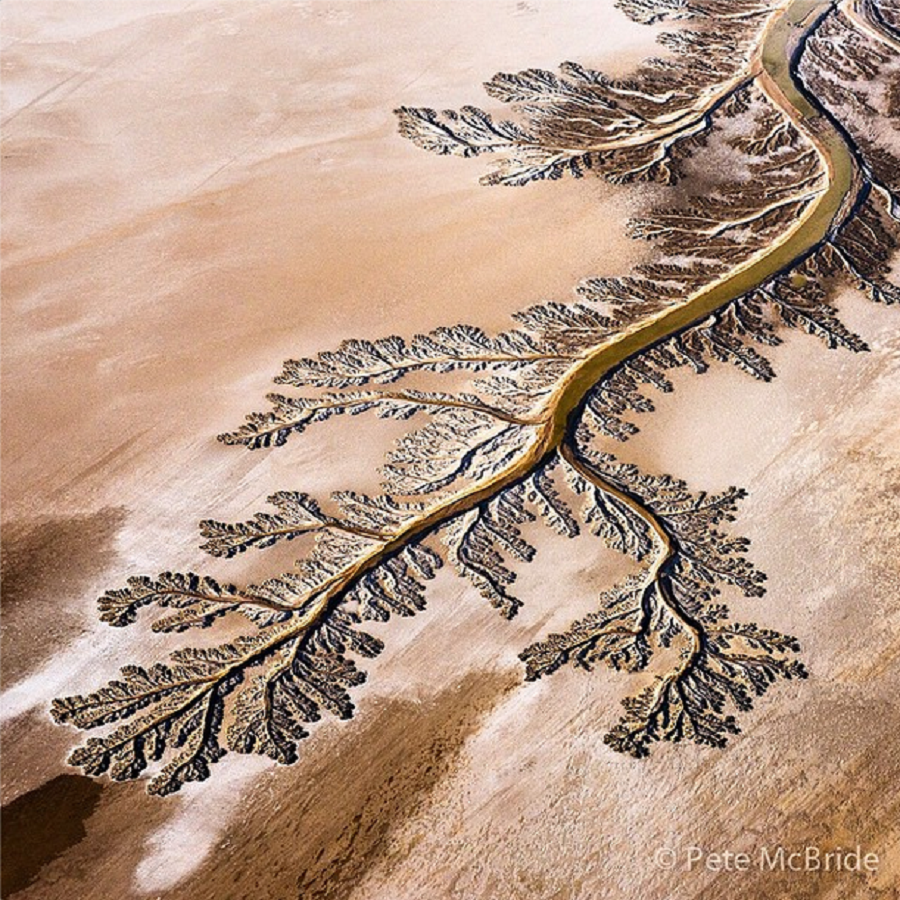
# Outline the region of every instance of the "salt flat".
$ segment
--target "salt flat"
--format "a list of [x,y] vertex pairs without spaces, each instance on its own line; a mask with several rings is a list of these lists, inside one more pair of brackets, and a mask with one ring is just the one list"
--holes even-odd
[[[428,157],[397,137],[391,110],[400,103],[451,107],[481,99],[478,85],[495,72],[577,59],[618,73],[655,50],[652,31],[629,23],[610,3],[479,2],[59,3],[13,1],[3,4],[3,563],[4,797],[19,829],[4,836],[4,891],[24,897],[482,898],[759,897],[890,897],[900,874],[896,763],[898,470],[896,312],[844,296],[843,313],[873,347],[867,356],[830,353],[800,334],[772,353],[780,378],[764,386],[726,369],[682,379],[621,456],[711,491],[739,483],[751,491],[739,521],[770,584],[766,599],[733,603],[742,616],[798,635],[812,678],[768,694],[726,752],[667,746],[643,762],[619,757],[601,743],[626,688],[608,673],[561,672],[544,684],[521,686],[520,647],[582,613],[628,564],[589,536],[572,543],[541,536],[541,555],[519,583],[527,607],[513,624],[502,622],[474,591],[448,575],[436,581],[426,614],[382,629],[389,648],[372,666],[355,721],[320,727],[293,770],[231,757],[214,779],[163,802],[144,795],[140,784],[93,786],[62,763],[75,734],[49,724],[51,697],[92,688],[126,662],[156,660],[172,640],[112,630],[95,622],[94,597],[134,573],[197,567],[232,580],[258,575],[259,559],[205,562],[196,549],[199,518],[246,518],[273,490],[375,489],[375,469],[397,428],[373,418],[337,421],[273,454],[249,454],[213,441],[258,405],[282,359],[335,346],[342,338],[422,331],[457,320],[504,328],[512,311],[546,298],[565,299],[583,276],[622,273],[646,250],[621,236],[640,196],[596,182],[562,181],[515,190],[479,187],[480,162]],[[670,872],[653,863],[658,847],[756,848],[761,842],[862,844],[884,860],[875,877]],[[39,837],[49,815],[67,823],[61,843]]]

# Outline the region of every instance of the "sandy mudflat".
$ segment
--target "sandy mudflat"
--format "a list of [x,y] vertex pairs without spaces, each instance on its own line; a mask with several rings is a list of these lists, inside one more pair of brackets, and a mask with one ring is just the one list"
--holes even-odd
[[[328,424],[275,453],[249,454],[212,440],[258,405],[282,359],[331,347],[344,337],[416,332],[463,319],[491,330],[505,325],[510,312],[549,296],[563,300],[580,277],[625,272],[643,250],[621,236],[636,196],[595,182],[562,181],[518,190],[479,187],[482,162],[430,157],[397,137],[391,109],[400,104],[452,107],[485,100],[478,85],[495,72],[576,59],[619,72],[654,50],[651,31],[629,24],[609,2],[353,2],[4,2],[1,7],[3,80],[3,707],[4,891],[23,898],[108,897],[536,900],[895,897],[900,875],[898,725],[900,476],[897,313],[845,297],[845,316],[873,346],[866,356],[832,353],[800,334],[772,353],[780,378],[766,387],[726,369],[682,380],[622,456],[712,491],[736,482],[751,489],[738,526],[754,539],[753,558],[770,575],[769,596],[735,611],[800,636],[812,678],[767,695],[728,752],[666,746],[642,763],[614,755],[601,744],[628,686],[612,674],[561,672],[545,683],[519,687],[518,649],[590,608],[592,593],[611,584],[627,565],[589,537],[570,543],[543,535],[539,561],[522,574],[519,591],[527,606],[513,625],[500,621],[474,591],[445,572],[432,587],[427,613],[382,629],[389,648],[372,666],[354,723],[327,723],[308,741],[303,762],[286,771],[259,760],[228,760],[212,780],[164,802],[144,796],[142,786],[89,781],[62,765],[75,734],[50,725],[45,708],[54,695],[93,688],[125,662],[156,660],[171,644],[159,637],[102,628],[94,622],[93,598],[133,573],[195,567],[236,580],[268,570],[264,555],[209,565],[197,552],[196,522],[208,516],[240,520],[276,489],[369,489],[397,426],[366,418]],[[883,860],[875,877],[664,871],[652,865],[658,847],[747,850],[809,843],[862,846]]]

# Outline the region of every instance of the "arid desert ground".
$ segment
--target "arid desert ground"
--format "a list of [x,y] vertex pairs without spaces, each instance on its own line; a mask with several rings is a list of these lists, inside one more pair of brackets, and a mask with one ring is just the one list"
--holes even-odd
[[[252,554],[210,564],[197,549],[200,518],[246,519],[276,490],[377,490],[377,468],[399,425],[373,417],[341,418],[271,454],[226,447],[214,440],[259,405],[283,359],[334,347],[344,338],[416,333],[462,320],[496,331],[513,311],[545,299],[567,300],[579,278],[626,273],[647,249],[625,237],[625,223],[650,192],[572,179],[512,189],[479,186],[480,160],[438,159],[399,139],[392,110],[400,104],[451,107],[484,100],[479,85],[494,73],[574,59],[619,75],[658,51],[654,30],[631,23],[607,0],[382,0],[184,0],[7,0],[2,6],[2,695],[3,895],[28,900],[132,898],[267,900],[663,900],[900,898],[900,710],[900,331],[897,311],[844,292],[840,312],[872,347],[868,354],[830,352],[805,334],[791,333],[771,353],[779,377],[764,385],[722,366],[699,378],[685,373],[621,457],[712,492],[736,483],[749,489],[738,520],[769,586],[762,600],[726,599],[741,616],[798,636],[810,679],[775,686],[747,716],[726,750],[664,744],[643,761],[617,755],[602,743],[626,689],[613,672],[564,672],[525,686],[517,654],[524,645],[591,609],[591,598],[630,566],[589,535],[568,542],[542,531],[538,560],[520,574],[521,614],[506,623],[469,586],[444,570],[431,588],[426,612],[381,628],[387,651],[370,665],[355,720],[319,726],[293,768],[231,754],[210,780],[163,799],[146,796],[143,784],[88,779],[64,763],[78,736],[49,720],[52,697],[94,689],[127,662],[155,662],[173,646],[172,636],[110,629],[96,620],[95,597],[134,574],[199,568],[229,581],[257,577],[261,562]],[[687,871],[686,848],[752,853],[775,846],[860,847],[880,858],[873,873]],[[680,854],[670,869],[660,849]]]

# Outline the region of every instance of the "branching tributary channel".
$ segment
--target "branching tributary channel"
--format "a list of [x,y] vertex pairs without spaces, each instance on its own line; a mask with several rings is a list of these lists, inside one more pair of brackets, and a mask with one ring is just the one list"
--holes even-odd
[[[658,546],[655,561],[645,573],[649,582],[658,582],[678,543],[644,502],[610,483],[579,457],[574,435],[585,401],[594,386],[628,360],[695,324],[796,265],[819,246],[854,205],[861,182],[854,151],[848,139],[806,92],[797,71],[805,40],[837,5],[825,0],[792,0],[771,13],[757,47],[735,84],[756,80],[771,102],[785,113],[813,146],[827,175],[827,185],[775,242],[721,278],[660,313],[650,316],[571,359],[570,367],[531,418],[514,423],[530,432],[530,440],[516,457],[502,469],[438,499],[392,532],[373,535],[372,546],[294,604],[281,606],[295,615],[232,658],[208,677],[191,677],[196,688],[133,731],[123,734],[121,745],[159,726],[162,721],[213,697],[217,686],[289,642],[311,634],[360,578],[411,543],[460,515],[488,503],[501,492],[521,482],[558,452],[580,475],[645,521]],[[690,640],[691,648],[679,667],[659,688],[658,697],[672,679],[681,677],[704,650],[701,630],[660,584],[656,584],[662,606]],[[232,597],[233,603],[256,603],[254,597]]]
[[[312,626],[358,577],[376,566],[388,556],[452,518],[489,500],[525,476],[568,441],[586,397],[597,382],[633,356],[680,332],[794,266],[822,242],[852,203],[858,181],[854,153],[844,136],[806,93],[797,71],[804,41],[837,5],[826,0],[794,0],[772,15],[750,60],[747,75],[755,78],[770,100],[786,114],[814,146],[828,175],[827,187],[777,241],[712,284],[689,296],[684,302],[634,325],[615,337],[585,351],[546,400],[533,425],[534,438],[525,451],[501,471],[440,500],[339,573],[279,638],[278,643]],[[647,507],[596,476],[596,485],[637,512],[658,537],[665,532]],[[662,555],[669,555],[669,546],[660,548]]]

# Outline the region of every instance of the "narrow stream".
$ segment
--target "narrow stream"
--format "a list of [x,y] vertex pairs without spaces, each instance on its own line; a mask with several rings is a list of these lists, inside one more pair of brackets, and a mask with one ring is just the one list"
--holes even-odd
[[572,372],[553,411],[558,439],[565,430],[567,420],[596,382],[616,366],[644,349],[698,321],[769,280],[801,259],[824,239],[840,214],[854,186],[855,174],[854,156],[844,137],[807,97],[796,75],[803,40],[835,5],[831,0],[793,0],[769,26],[756,56],[762,67],[759,84],[773,103],[784,111],[816,148],[828,173],[828,187],[811,205],[800,220],[771,249],[740,267],[711,286],[703,289],[681,304],[602,345]]
[[337,575],[287,629],[273,639],[272,646],[296,636],[318,621],[351,583],[412,540],[488,500],[530,473],[561,446],[589,391],[603,377],[628,358],[704,318],[793,265],[816,247],[828,234],[854,188],[855,162],[852,150],[828,118],[820,114],[795,75],[803,40],[835,6],[834,0],[793,0],[771,21],[750,64],[759,68],[760,86],[775,105],[782,109],[811,141],[828,173],[829,185],[782,238],[768,250],[680,304],[599,346],[572,369],[547,401],[547,419],[541,423],[532,444],[506,468],[450,497],[443,498],[381,545]]

